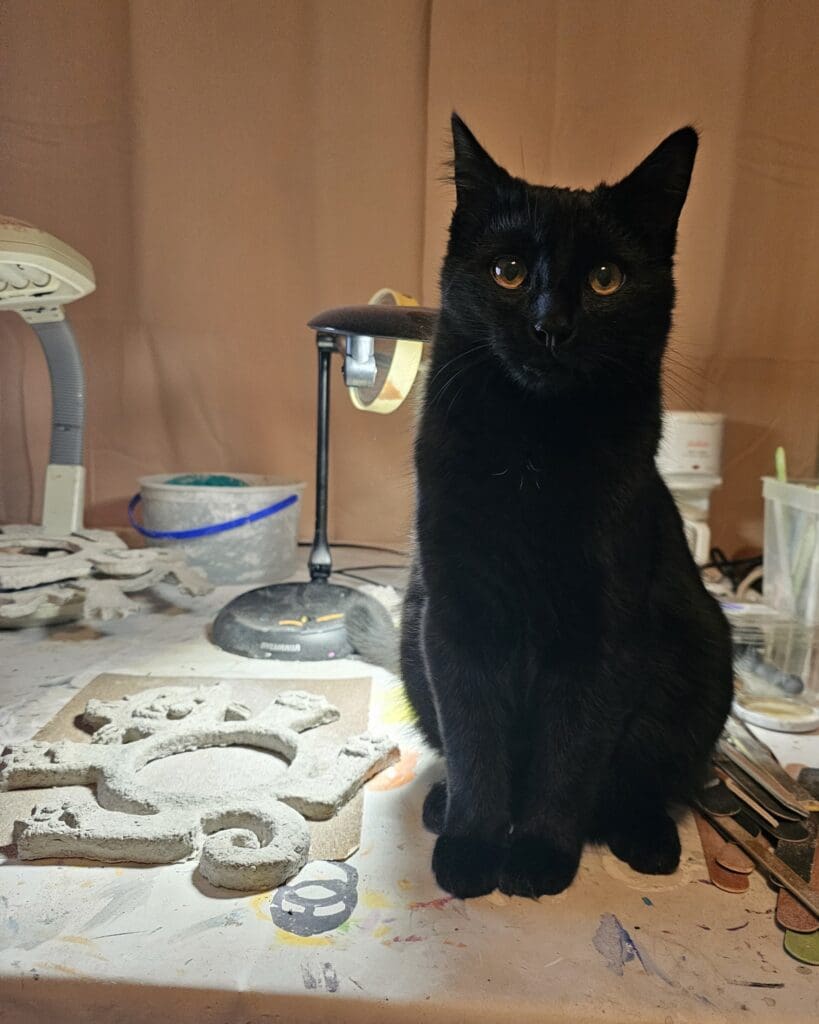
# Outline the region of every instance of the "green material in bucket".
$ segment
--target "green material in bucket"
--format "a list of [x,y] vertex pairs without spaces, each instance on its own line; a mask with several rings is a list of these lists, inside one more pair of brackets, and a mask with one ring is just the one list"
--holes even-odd
[[247,482],[235,477],[219,474],[184,474],[164,481],[169,485],[190,486],[233,487],[248,487]]

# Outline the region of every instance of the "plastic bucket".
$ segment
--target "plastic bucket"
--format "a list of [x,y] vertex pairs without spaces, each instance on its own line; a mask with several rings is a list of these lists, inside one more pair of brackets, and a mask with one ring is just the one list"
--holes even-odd
[[[139,478],[140,492],[132,500],[128,510],[132,525],[144,535],[149,545],[169,547],[182,553],[190,564],[202,570],[213,584],[244,583],[272,583],[286,579],[294,573],[297,563],[297,536],[300,506],[305,483],[271,476],[238,473],[229,475],[244,482],[248,486],[211,486],[167,483],[179,474],[155,475]],[[134,512],[141,505],[142,525],[138,522]]]

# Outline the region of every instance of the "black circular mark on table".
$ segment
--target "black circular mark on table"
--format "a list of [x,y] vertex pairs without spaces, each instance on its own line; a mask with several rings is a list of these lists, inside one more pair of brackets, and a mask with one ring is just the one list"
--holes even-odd
[[[355,868],[342,862],[334,862],[331,867],[344,877],[329,878],[323,877],[302,877],[296,883],[283,886],[277,890],[271,902],[270,909],[273,922],[283,930],[298,936],[311,936],[336,929],[350,917],[357,904],[358,873]],[[325,896],[317,897],[305,896],[301,891],[311,887],[320,887],[329,893]]]

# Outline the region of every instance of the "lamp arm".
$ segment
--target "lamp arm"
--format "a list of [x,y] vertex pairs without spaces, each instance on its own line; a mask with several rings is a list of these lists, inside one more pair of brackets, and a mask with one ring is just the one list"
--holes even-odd
[[49,462],[46,472],[42,518],[43,529],[47,534],[62,535],[81,530],[83,523],[85,472],[83,461],[86,386],[81,357],[72,328],[59,306],[43,312],[42,316],[24,316],[38,336],[47,362],[50,377],[52,400],[52,426]]
[[56,465],[81,465],[83,461],[83,449],[86,387],[81,357],[71,325],[66,318],[55,322],[32,323],[31,327],[37,333],[45,355],[50,376],[52,399],[52,429],[49,462]]

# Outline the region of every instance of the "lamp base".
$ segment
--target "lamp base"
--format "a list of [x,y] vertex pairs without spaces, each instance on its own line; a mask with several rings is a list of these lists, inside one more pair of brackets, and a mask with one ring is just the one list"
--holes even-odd
[[343,658],[355,653],[348,637],[345,618],[352,601],[379,603],[354,588],[317,581],[306,583],[287,583],[270,585],[244,593],[225,606],[214,621],[211,638],[215,644],[228,652],[251,658],[292,661],[319,661]]

